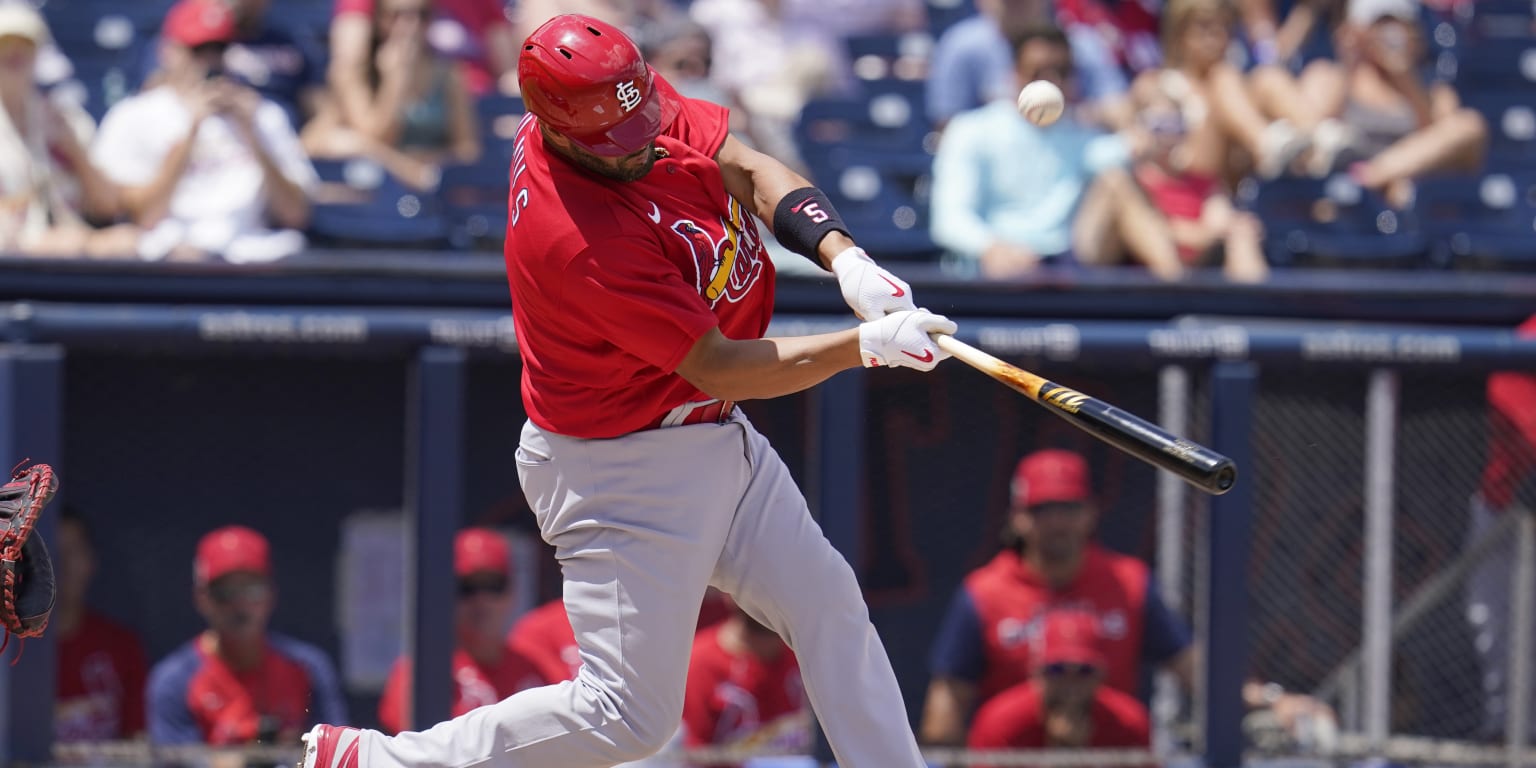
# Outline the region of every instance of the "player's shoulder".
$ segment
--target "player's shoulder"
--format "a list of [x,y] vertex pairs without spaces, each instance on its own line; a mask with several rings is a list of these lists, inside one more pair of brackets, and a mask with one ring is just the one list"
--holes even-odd
[[300,666],[313,678],[317,677],[329,679],[334,677],[333,665],[328,655],[317,646],[280,633],[268,633],[268,646],[282,658]]
[[191,680],[205,667],[206,657],[198,650],[195,638],[184,643],[152,665],[147,680],[147,684],[150,690],[163,692],[168,689],[183,688],[190,686]]
[[1042,698],[1039,686],[1031,680],[1027,679],[1001,691],[982,703],[978,712],[979,717],[983,710],[990,718],[1000,718],[1012,721],[1023,721],[1038,716],[1042,709]]
[[1005,549],[1000,551],[985,563],[975,568],[964,577],[963,584],[971,588],[984,588],[1008,579],[1020,564],[1018,555],[1011,550]]
[[1106,685],[1100,685],[1095,694],[1095,702],[1105,709],[1117,715],[1122,715],[1128,718],[1135,718],[1146,719],[1148,716],[1146,707],[1135,697],[1125,692]]
[[1131,582],[1128,586],[1135,584],[1144,584],[1150,573],[1147,564],[1140,559],[1132,556],[1116,552],[1095,544],[1090,546],[1088,553],[1088,560],[1084,570],[1090,573],[1101,573],[1112,576],[1121,582]]

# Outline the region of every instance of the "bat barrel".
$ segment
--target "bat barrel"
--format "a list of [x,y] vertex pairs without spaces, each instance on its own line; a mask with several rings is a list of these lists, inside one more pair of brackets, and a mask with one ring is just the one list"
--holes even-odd
[[1195,486],[1211,494],[1220,495],[1232,489],[1237,477],[1236,466],[1231,459],[1211,449],[1174,435],[1149,422],[1097,399],[1079,395],[1068,401],[1061,397],[1051,398],[1048,383],[1041,400],[1053,412],[1101,439],[1136,457],[1175,474]]

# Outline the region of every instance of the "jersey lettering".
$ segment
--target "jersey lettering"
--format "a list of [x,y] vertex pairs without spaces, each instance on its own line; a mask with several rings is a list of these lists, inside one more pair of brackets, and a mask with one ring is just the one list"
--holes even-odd
[[691,250],[696,266],[696,287],[712,307],[722,298],[731,303],[737,302],[748,294],[763,270],[762,246],[754,227],[750,226],[738,202],[728,196],[729,217],[720,219],[724,234],[718,241],[694,221],[685,219],[676,221],[670,230],[681,237]]

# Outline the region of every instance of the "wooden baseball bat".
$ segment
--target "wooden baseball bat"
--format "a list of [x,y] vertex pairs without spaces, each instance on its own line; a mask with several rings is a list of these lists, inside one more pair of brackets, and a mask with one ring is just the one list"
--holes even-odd
[[1056,415],[1130,455],[1174,473],[1196,487],[1215,495],[1223,494],[1233,486],[1237,473],[1233,460],[1206,447],[1178,437],[1149,422],[1102,401],[1045,379],[1013,365],[948,335],[932,334],[937,345],[954,357],[1028,397]]

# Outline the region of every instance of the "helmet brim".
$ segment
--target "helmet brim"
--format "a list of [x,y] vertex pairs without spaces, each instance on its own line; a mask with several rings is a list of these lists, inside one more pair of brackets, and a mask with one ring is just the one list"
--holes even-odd
[[632,154],[645,148],[671,124],[680,110],[680,96],[655,70],[649,68],[651,74],[652,92],[645,104],[623,120],[601,132],[590,135],[566,135],[575,145],[593,154],[604,157],[620,157]]

